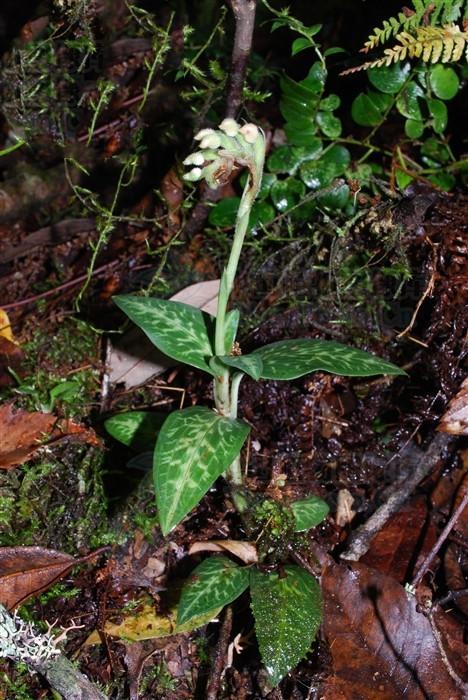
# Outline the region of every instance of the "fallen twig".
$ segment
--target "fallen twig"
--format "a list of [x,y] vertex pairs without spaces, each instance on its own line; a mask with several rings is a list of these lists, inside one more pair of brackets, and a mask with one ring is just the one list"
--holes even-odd
[[368,551],[371,541],[383,527],[392,515],[397,512],[416,487],[435,467],[448,447],[454,443],[455,439],[451,436],[439,434],[434,438],[425,452],[417,450],[411,460],[414,464],[414,471],[395,485],[386,503],[379,507],[368,520],[351,535],[347,549],[340,555],[342,559],[357,561]]
[[206,700],[217,700],[219,693],[222,675],[225,665],[230,636],[232,628],[232,609],[229,605],[225,611],[223,622],[221,628],[210,675],[206,690]]

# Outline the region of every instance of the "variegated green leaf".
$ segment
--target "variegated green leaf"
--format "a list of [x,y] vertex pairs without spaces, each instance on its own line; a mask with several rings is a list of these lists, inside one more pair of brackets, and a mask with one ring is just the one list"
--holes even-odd
[[221,607],[230,603],[243,593],[249,585],[249,569],[239,566],[226,557],[222,556],[214,556],[201,563],[192,573],[182,592],[178,607],[177,626],[183,625],[193,618],[197,618],[216,607]]
[[225,351],[228,355],[232,351],[233,345],[236,338],[240,317],[240,313],[238,309],[230,310],[226,315],[225,324]]
[[171,413],[160,430],[154,455],[154,479],[157,505],[162,532],[166,534],[181,521],[184,516],[195,507],[214,482],[230,465],[238,454],[249,432],[249,427],[241,421],[223,417],[205,407],[194,407]]
[[166,414],[156,413],[145,411],[132,411],[115,415],[107,419],[104,424],[107,431],[111,436],[125,445],[138,451],[153,450],[157,435],[161,427],[167,416]]
[[218,358],[224,364],[239,370],[247,374],[255,380],[258,380],[262,374],[263,364],[262,359],[259,355],[251,354],[250,355],[230,356],[232,355],[222,356]]
[[193,366],[212,374],[209,364],[209,359],[213,354],[209,333],[212,317],[196,308],[180,302],[128,295],[113,297],[115,302],[129,317],[132,321],[142,329],[154,345],[167,355],[179,361]]
[[291,503],[291,507],[296,521],[296,531],[299,532],[306,531],[322,522],[329,512],[329,506],[325,501],[317,496],[312,495],[306,498]]
[[303,658],[308,651],[317,632],[322,618],[322,600],[320,588],[315,578],[298,566],[286,566],[281,574],[273,573],[265,574],[255,569],[251,570],[250,584],[251,590],[251,605],[255,620],[255,629],[263,662],[274,686]]
[[399,375],[406,375],[404,371],[391,363],[367,352],[332,341],[309,339],[295,339],[276,342],[255,350],[253,354],[261,356],[263,362],[262,379],[290,380],[318,370],[346,376],[370,376],[378,374]]

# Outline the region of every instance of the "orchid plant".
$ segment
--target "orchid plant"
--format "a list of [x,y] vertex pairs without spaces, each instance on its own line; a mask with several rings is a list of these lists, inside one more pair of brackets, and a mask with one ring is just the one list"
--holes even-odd
[[[207,373],[213,377],[214,408],[196,406],[172,412],[160,428],[154,452],[153,470],[157,509],[162,533],[167,536],[196,506],[221,475],[229,485],[232,499],[251,542],[241,543],[229,540],[217,544],[218,551],[225,552],[208,558],[198,565],[182,591],[178,609],[178,626],[193,627],[212,618],[249,588],[260,650],[272,684],[277,685],[308,651],[320,625],[322,605],[319,583],[311,573],[287,562],[288,551],[284,542],[301,544],[298,533],[308,531],[327,517],[328,505],[314,494],[292,503],[259,497],[245,486],[241,466],[241,451],[251,427],[238,416],[239,387],[245,375],[254,380],[292,380],[317,370],[343,375],[364,377],[379,374],[399,375],[405,373],[394,365],[369,353],[331,341],[305,338],[278,341],[244,355],[236,339],[239,323],[239,311],[228,307],[253,204],[261,186],[265,152],[265,136],[255,124],[239,125],[234,119],[225,119],[217,129],[204,129],[195,136],[200,148],[187,157],[183,164],[191,167],[184,179],[193,182],[204,180],[213,188],[225,183],[240,169],[246,169],[248,175],[238,211],[230,255],[221,278],[216,318],[188,305],[174,301],[137,296],[116,296],[115,302],[158,348],[170,357]],[[131,414],[118,415],[122,433],[127,435],[139,425],[140,417],[132,423]],[[241,559],[243,566],[230,558],[229,554]]]

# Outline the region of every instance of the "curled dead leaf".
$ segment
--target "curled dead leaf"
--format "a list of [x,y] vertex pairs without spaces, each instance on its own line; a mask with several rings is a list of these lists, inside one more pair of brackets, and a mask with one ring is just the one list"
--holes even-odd
[[468,435],[468,377],[463,382],[458,392],[455,396],[449,403],[448,407],[441,420],[437,429],[440,431],[455,435]]
[[66,575],[74,566],[84,563],[101,553],[103,549],[98,550],[88,555],[77,559],[65,553],[40,547],[6,547],[0,548],[0,603],[10,610],[18,607],[31,597],[39,594],[51,586]]
[[255,545],[249,542],[232,540],[216,540],[196,542],[192,544],[189,550],[189,555],[207,551],[214,552],[228,552],[232,554],[248,565],[257,563],[258,559],[258,554]]
[[49,413],[29,412],[22,410],[14,411],[11,404],[4,404],[0,409],[0,469],[10,469],[23,463],[34,454],[36,450],[45,445],[49,445],[54,442],[67,436],[73,436],[78,439],[94,446],[100,446],[100,442],[94,431],[87,428],[70,420],[60,420],[55,416]]

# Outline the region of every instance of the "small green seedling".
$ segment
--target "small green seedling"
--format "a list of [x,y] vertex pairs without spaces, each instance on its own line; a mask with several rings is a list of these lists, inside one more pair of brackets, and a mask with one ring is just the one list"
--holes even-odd
[[[264,346],[247,355],[242,354],[236,341],[240,312],[228,307],[251,210],[261,185],[265,153],[265,136],[253,123],[241,126],[232,119],[225,119],[217,130],[204,129],[195,137],[201,148],[184,161],[193,168],[184,178],[190,181],[206,180],[210,187],[216,187],[226,181],[235,169],[247,168],[248,176],[238,210],[230,255],[221,279],[216,319],[198,309],[179,302],[136,296],[117,296],[114,301],[146,334],[159,349],[171,357],[210,374],[213,378],[215,408],[196,406],[172,412],[160,428],[154,454],[154,486],[161,530],[166,536],[193,510],[221,474],[230,486],[233,501],[252,540],[257,542],[258,553],[255,562],[242,566],[222,554],[208,558],[196,568],[183,590],[178,610],[178,624],[182,625],[199,616],[213,611],[213,616],[249,588],[260,650],[273,685],[277,685],[308,651],[320,625],[322,614],[320,587],[315,577],[300,567],[289,564],[280,542],[299,540],[301,534],[323,521],[328,511],[327,503],[314,496],[289,504],[278,503],[270,498],[260,498],[244,487],[240,454],[251,428],[237,416],[239,386],[246,374],[254,380],[291,380],[318,370],[344,375],[361,377],[379,374],[400,375],[405,373],[394,365],[363,351],[330,341],[311,339],[284,340]],[[127,444],[132,440],[127,431],[141,429],[142,416],[132,423],[125,413],[121,418]],[[114,421],[113,432],[118,435],[118,426]]]

